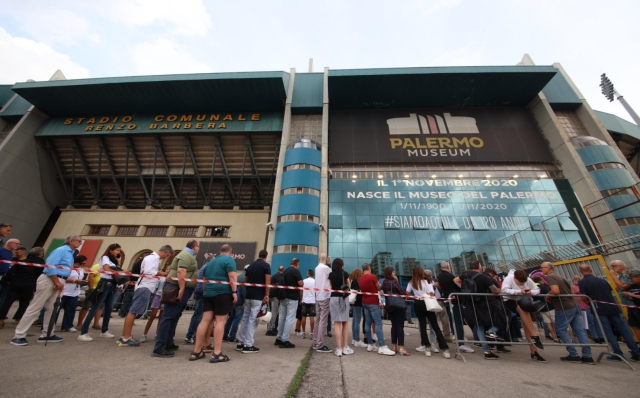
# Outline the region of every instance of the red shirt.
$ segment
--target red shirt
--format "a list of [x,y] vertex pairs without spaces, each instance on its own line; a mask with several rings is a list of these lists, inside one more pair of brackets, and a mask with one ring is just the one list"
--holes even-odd
[[[364,274],[358,281],[362,292],[379,293],[375,285],[379,283],[377,278],[375,275],[368,273],[370,274]],[[377,294],[375,295],[362,295],[362,303],[365,304],[375,305],[379,304],[379,299]]]

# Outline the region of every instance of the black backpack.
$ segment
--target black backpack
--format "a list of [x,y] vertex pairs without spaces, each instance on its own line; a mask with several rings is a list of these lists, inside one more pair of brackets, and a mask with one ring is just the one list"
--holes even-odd
[[[133,274],[141,274],[141,265],[144,259],[145,258],[142,258],[134,263],[130,271]],[[132,282],[140,281],[143,278],[133,277],[129,277]]]
[[[467,276],[466,278],[462,280],[461,293],[478,293],[478,288],[475,279],[477,277],[481,274],[477,272],[474,272],[475,275],[471,276]],[[461,295],[460,298],[462,303],[468,303],[472,301],[477,302],[481,300],[481,296],[471,296]]]

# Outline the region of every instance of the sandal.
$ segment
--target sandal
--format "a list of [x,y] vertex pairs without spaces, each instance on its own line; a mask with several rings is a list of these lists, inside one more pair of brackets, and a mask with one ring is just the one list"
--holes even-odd
[[192,352],[190,355],[189,361],[194,361],[205,358],[206,356],[206,354],[202,348],[200,351],[201,352]]
[[210,344],[209,345],[201,349],[206,353],[212,353],[214,351],[214,347]]
[[402,348],[398,350],[398,354],[402,355],[403,356],[410,356],[410,353],[407,352],[406,349]]
[[230,361],[230,358],[226,355],[222,353],[217,354],[213,353],[209,362],[211,363],[226,362]]

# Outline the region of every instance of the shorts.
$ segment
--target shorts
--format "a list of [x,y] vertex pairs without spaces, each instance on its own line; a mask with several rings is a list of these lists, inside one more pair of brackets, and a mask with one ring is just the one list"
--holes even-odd
[[550,323],[555,325],[555,312],[554,310],[550,310],[546,312],[540,312],[545,323]]
[[302,320],[302,311],[300,303],[299,303],[297,307],[296,314],[296,319],[300,321]]
[[147,288],[142,287],[137,289],[134,293],[129,311],[129,313],[138,315],[143,314],[146,310],[152,294],[152,292]]
[[207,312],[212,311],[217,316],[223,316],[229,314],[233,306],[233,295],[226,293],[228,294],[221,294],[214,296],[203,296],[203,312]]
[[162,296],[160,295],[155,295],[151,307],[153,309],[158,309],[163,307],[162,303],[161,305],[161,300]]
[[334,322],[349,322],[349,311],[350,305],[347,297],[330,297],[330,310],[331,320]]
[[640,327],[640,309],[636,308],[628,308],[628,322],[629,326],[634,327]]
[[314,302],[314,304],[302,303],[302,305],[298,308],[301,308],[302,316],[303,317],[315,317],[316,315],[316,306]]

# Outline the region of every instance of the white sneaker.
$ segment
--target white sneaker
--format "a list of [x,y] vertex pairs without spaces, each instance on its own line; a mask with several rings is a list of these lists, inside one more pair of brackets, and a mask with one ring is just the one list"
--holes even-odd
[[347,346],[348,347],[344,347],[343,350],[342,349],[344,355],[349,355],[354,354],[354,350]]
[[75,333],[78,331],[76,328],[72,327],[66,330],[63,330],[64,332]]
[[143,343],[147,341],[147,337],[146,335],[142,335],[139,341],[141,343]]
[[104,338],[112,338],[116,337],[112,334],[108,332],[110,331],[107,331],[103,333],[100,333],[99,337]]
[[77,337],[78,342],[79,341],[88,342],[93,341],[93,338],[91,337],[87,334],[82,334]]
[[377,348],[373,345],[369,344],[368,346],[367,344],[367,351],[370,352],[374,351]]
[[427,349],[426,351],[425,349],[425,354],[427,357],[431,357],[432,355],[431,351]]
[[404,334],[405,336],[409,336],[410,335],[405,329]]
[[449,359],[451,358],[451,356],[449,352],[449,350],[444,350],[442,354],[444,358]]
[[309,335],[310,337],[308,338],[313,339],[313,333],[310,333]]
[[430,351],[434,353],[438,353],[440,352],[439,349],[434,346],[431,346],[430,350],[432,350]]
[[366,344],[361,341],[356,341],[352,344],[356,347],[358,347],[362,348],[367,347],[367,344]]
[[383,355],[392,356],[396,354],[397,353],[388,348],[386,345],[381,347],[378,350],[378,354]]
[[377,335],[375,334],[372,335],[372,340],[375,342],[379,341],[378,340]]
[[470,347],[466,345],[462,345],[458,347],[461,352],[469,353],[473,353],[476,351]]
[[301,331],[300,336],[303,340],[304,339],[306,338],[306,333],[302,332]]
[[342,355],[342,350],[337,348],[335,351],[335,354],[337,357],[341,357]]
[[422,345],[418,347],[414,350],[420,352],[425,352],[426,350],[425,346],[422,346]]

